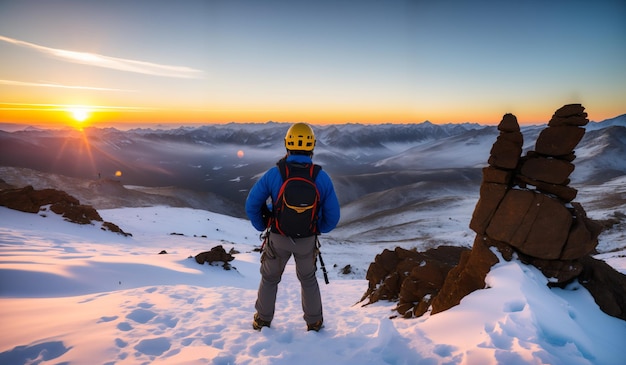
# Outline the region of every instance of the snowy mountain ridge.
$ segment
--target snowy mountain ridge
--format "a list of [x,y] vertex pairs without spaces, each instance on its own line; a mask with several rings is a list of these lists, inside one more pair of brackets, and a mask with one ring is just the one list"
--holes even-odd
[[[143,192],[154,194],[141,200],[148,201],[161,194],[181,198],[177,206],[190,206],[244,218],[243,205],[249,189],[257,178],[284,155],[283,138],[289,124],[272,122],[263,124],[230,124],[170,129],[139,129],[124,131],[113,128],[87,128],[84,133],[74,130],[47,130],[0,132],[0,167],[5,171],[0,178],[17,186],[53,187],[64,188],[53,175],[86,180],[82,185],[105,186],[107,178],[126,186],[142,186]],[[477,194],[481,176],[480,169],[486,165],[490,149],[498,134],[496,127],[473,124],[447,125],[422,123],[399,125],[394,124],[374,125],[350,124],[315,127],[318,140],[314,158],[332,177],[342,205],[359,204],[359,200],[372,198],[368,194],[385,192],[389,199],[406,199],[405,188],[423,181],[431,192],[440,189],[462,194]],[[626,161],[623,157],[626,150],[626,128],[622,116],[612,120],[588,124],[589,129],[577,148],[576,169],[572,176],[573,185],[600,184],[626,174]],[[544,126],[523,126],[524,151],[532,150],[537,137]],[[96,201],[93,194],[76,192],[80,200],[98,207],[115,207],[102,201],[103,195]],[[39,172],[16,172],[21,168]],[[419,202],[408,200],[404,206]]]

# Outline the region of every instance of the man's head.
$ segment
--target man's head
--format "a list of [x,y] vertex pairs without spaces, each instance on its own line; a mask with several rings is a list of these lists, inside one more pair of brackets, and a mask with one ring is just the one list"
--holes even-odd
[[290,127],[285,136],[285,146],[289,153],[312,154],[316,142],[314,133],[311,127],[304,123],[296,123]]

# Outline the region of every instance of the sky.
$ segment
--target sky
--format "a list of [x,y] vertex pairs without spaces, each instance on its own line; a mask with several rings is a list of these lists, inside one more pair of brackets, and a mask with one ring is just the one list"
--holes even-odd
[[80,122],[96,125],[120,123],[175,123],[182,124],[239,122],[378,123],[457,123],[461,122],[498,123],[504,113],[514,113],[521,123],[545,123],[563,104],[582,103],[592,120],[599,121],[626,113],[626,2],[620,0],[604,1],[332,1],[157,1],[0,0],[0,123],[17,123],[62,125]]

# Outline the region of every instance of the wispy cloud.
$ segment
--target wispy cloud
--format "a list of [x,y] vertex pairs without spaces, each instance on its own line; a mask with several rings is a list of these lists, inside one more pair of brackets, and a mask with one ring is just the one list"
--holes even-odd
[[86,108],[92,111],[104,112],[111,111],[140,112],[159,110],[159,108],[135,106],[117,106],[95,105],[90,105],[58,104],[28,103],[4,103],[0,102],[0,110],[15,111],[66,111],[75,108]]
[[0,40],[12,44],[32,49],[50,56],[70,62],[112,69],[130,72],[169,77],[182,78],[203,78],[203,71],[183,66],[177,66],[165,65],[142,61],[119,58],[106,56],[93,53],[73,51],[47,47],[3,36],[0,36]]
[[35,87],[61,88],[68,89],[92,90],[97,91],[114,91],[135,92],[135,90],[128,90],[112,88],[93,87],[87,86],[66,85],[53,83],[48,83],[38,82],[40,83],[32,82],[27,82],[11,80],[6,80],[0,79],[0,84],[16,86]]

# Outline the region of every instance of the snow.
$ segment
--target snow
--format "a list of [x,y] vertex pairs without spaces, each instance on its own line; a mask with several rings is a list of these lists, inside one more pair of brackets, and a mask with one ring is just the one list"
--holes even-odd
[[[564,289],[548,289],[547,280],[536,268],[515,261],[497,263],[486,278],[487,289],[474,292],[448,311],[415,319],[392,318],[394,303],[380,302],[364,307],[357,303],[368,286],[362,275],[382,246],[335,242],[330,234],[321,248],[331,276],[329,286],[324,284],[319,271],[326,326],[319,333],[306,331],[301,311],[299,286],[291,260],[279,287],[276,315],[271,327],[258,332],[251,327],[259,275],[258,234],[247,221],[200,210],[166,207],[122,208],[99,211],[102,217],[134,235],[127,237],[101,230],[98,225],[83,226],[70,223],[52,213],[28,214],[0,207],[0,322],[4,331],[0,343],[0,364],[414,364],[623,364],[626,353],[626,322],[602,313],[586,289],[575,283]],[[219,244],[240,251],[231,264],[236,268],[227,272],[219,265],[198,265],[192,257]],[[361,276],[342,276],[333,265],[336,257],[354,257],[353,266],[361,266]],[[611,265],[626,272],[624,253],[603,254]],[[462,230],[455,230],[459,242],[468,240]]]

